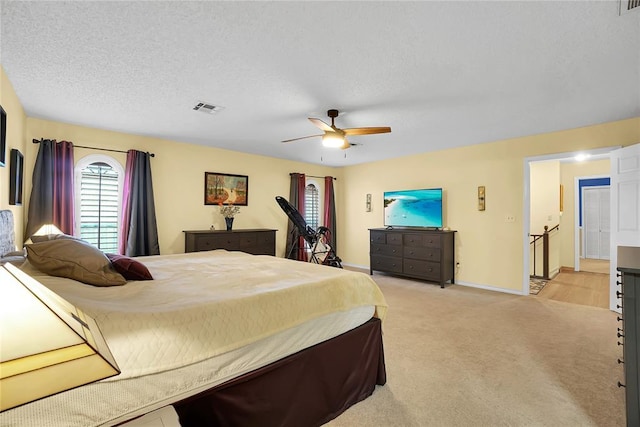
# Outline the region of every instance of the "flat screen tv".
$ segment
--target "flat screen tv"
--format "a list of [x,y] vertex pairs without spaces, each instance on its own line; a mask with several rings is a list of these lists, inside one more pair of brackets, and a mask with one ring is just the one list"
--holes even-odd
[[442,188],[435,188],[433,189],[425,189],[394,191],[390,191],[384,192],[384,225],[388,227],[410,227],[443,228],[443,209]]

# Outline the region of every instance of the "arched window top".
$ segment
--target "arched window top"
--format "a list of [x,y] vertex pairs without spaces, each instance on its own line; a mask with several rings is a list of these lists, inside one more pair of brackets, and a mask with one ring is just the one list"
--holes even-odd
[[124,169],[118,161],[108,155],[94,154],[83,157],[76,163],[75,172],[76,221],[75,234],[105,252],[114,253],[118,252],[122,191],[124,179]]
[[85,169],[92,164],[104,164],[108,165],[112,168],[117,172],[119,176],[124,176],[124,169],[120,163],[117,160],[110,156],[102,154],[92,154],[84,157],[77,161],[75,169],[76,171],[76,177],[78,171]]

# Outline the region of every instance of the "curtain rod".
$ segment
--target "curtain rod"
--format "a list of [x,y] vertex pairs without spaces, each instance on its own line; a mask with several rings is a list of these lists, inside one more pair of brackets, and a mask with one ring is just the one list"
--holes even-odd
[[[74,144],[74,147],[79,148],[92,149],[96,150],[114,152],[123,153],[127,154],[127,151],[118,150],[102,148],[93,147],[77,145]],[[41,140],[34,139],[31,141],[35,144],[38,144],[43,141]],[[154,153],[150,153],[146,152],[152,157],[156,157]]]
[[[307,175],[305,174],[306,178],[307,177],[322,179],[326,177],[323,176],[319,176]],[[334,177],[330,177],[334,180],[336,180],[338,179]],[[290,176],[294,174],[295,173],[290,173]]]

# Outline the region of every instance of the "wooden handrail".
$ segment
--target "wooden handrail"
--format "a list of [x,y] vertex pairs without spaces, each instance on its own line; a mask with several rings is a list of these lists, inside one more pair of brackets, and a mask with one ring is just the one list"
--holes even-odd
[[[530,237],[535,237],[529,244],[533,244],[541,238],[543,239],[543,274],[542,278],[546,280],[550,280],[549,273],[549,233],[555,230],[559,230],[559,223],[550,229],[545,225],[543,234],[529,234]],[[533,249],[533,275],[529,275],[532,277],[540,277],[535,274],[536,262],[536,247],[534,244]]]

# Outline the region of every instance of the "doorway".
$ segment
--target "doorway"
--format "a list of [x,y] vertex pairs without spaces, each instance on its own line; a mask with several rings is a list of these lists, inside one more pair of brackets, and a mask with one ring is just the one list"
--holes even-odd
[[[579,233],[578,223],[581,217],[582,203],[581,190],[577,184],[574,188],[566,182],[567,177],[580,175],[576,169],[576,175],[562,173],[565,181],[560,178],[560,184],[564,184],[565,193],[564,197],[561,190],[560,209],[560,229],[563,234],[556,239],[561,247],[562,253],[558,262],[562,271],[572,271],[579,268],[579,259],[582,253],[582,240]],[[574,152],[524,158],[524,201],[523,224],[525,238],[523,251],[524,267],[522,294],[529,295],[531,259],[528,236],[530,232],[532,217],[535,212],[531,202],[531,163],[554,160],[559,162],[576,164],[574,158],[579,154],[589,156],[589,162],[596,160],[602,160],[607,161],[605,169],[594,173],[609,173],[609,153],[620,147],[611,147],[579,153]],[[590,215],[589,224],[594,226],[600,222],[607,222],[609,211],[608,194],[606,190],[598,193],[589,193],[587,202],[590,210],[596,212]],[[596,242],[597,259],[607,262],[609,245],[608,238],[609,229],[608,225],[599,224],[597,230],[593,235],[589,244],[590,252]],[[567,187],[572,194],[567,194]],[[599,207],[606,204],[606,209]],[[564,200],[564,213],[562,206]],[[590,175],[588,170],[585,175]],[[598,178],[605,177],[601,174]],[[594,208],[594,203],[598,208]]]
[[575,201],[576,205],[574,235],[576,252],[574,258],[574,271],[580,271],[604,273],[609,268],[610,248],[610,177],[602,175],[596,176],[581,176],[575,178]]
[[610,198],[609,194],[610,190],[608,186],[604,187],[583,187],[582,199],[583,203],[582,210],[584,218],[583,232],[583,251],[585,259],[600,260],[608,260],[610,251]]

